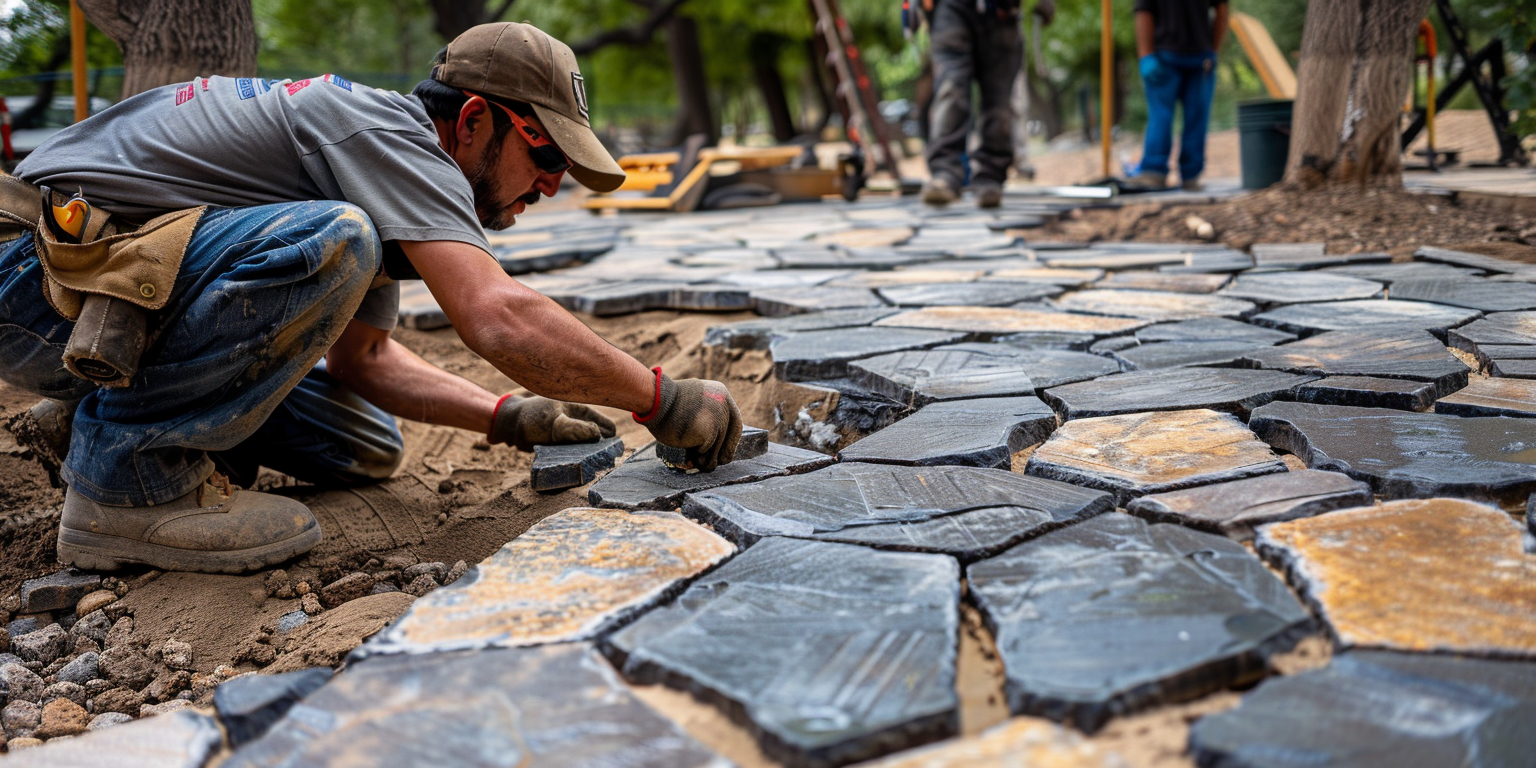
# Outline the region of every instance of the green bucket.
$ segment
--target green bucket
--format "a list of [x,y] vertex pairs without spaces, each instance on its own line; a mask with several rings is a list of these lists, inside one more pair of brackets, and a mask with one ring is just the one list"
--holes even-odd
[[1237,123],[1239,131],[1242,185],[1244,189],[1257,190],[1273,185],[1283,179],[1288,157],[1294,100],[1276,99],[1261,99],[1239,103],[1237,110]]

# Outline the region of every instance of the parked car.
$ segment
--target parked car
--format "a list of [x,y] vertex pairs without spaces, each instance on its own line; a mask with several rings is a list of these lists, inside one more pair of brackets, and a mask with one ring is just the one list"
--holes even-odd
[[[18,160],[34,150],[55,133],[74,122],[74,100],[72,96],[58,96],[53,98],[50,106],[44,113],[41,126],[23,129],[13,128],[11,142],[15,155]],[[30,108],[35,102],[36,96],[11,96],[2,97],[12,117]],[[110,107],[112,102],[102,97],[92,97],[89,103],[90,113],[94,115]]]

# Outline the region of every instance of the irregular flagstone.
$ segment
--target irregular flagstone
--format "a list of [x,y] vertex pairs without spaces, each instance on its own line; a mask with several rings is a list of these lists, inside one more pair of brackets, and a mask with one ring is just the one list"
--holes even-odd
[[1307,269],[1326,266],[1380,262],[1391,262],[1392,254],[1381,252],[1367,252],[1344,254],[1325,254],[1325,243],[1295,243],[1291,244],[1253,244],[1251,248],[1257,270],[1284,270]]
[[1413,411],[1427,411],[1433,405],[1439,389],[1434,382],[1361,376],[1329,376],[1300,386],[1294,393],[1294,400],[1308,403],[1394,409]]
[[776,288],[811,287],[821,285],[834,280],[859,273],[849,270],[773,270],[733,272],[717,277],[718,282],[746,287],[754,291]]
[[1237,341],[1184,341],[1134,345],[1121,350],[1115,350],[1108,353],[1128,371],[1160,369],[1193,366],[1217,366],[1231,364],[1241,359],[1248,353],[1261,347],[1251,342]]
[[1006,672],[1006,694],[1013,713],[1046,716],[1092,733],[1111,718],[1161,704],[1186,700],[1262,677],[1268,655],[1286,650],[1310,628],[1311,618],[1285,585],[1239,543],[1174,525],[1151,525],[1131,515],[1106,514],[1018,545],[996,557],[968,566],[967,582],[993,634]]
[[1253,768],[1297,768],[1315,765],[1349,766],[1357,768],[1400,768],[1404,766],[1460,766],[1486,768],[1526,764],[1534,748],[1528,713],[1536,706],[1536,664],[1376,651],[1355,651],[1334,657],[1328,667],[1270,679],[1245,695],[1237,709],[1205,716],[1192,726],[1188,745],[1197,764]]
[[262,738],[241,748],[222,764],[225,768],[265,768],[269,766],[453,766],[462,768],[643,766],[647,768],[725,768],[730,765],[635,698],[588,643],[564,643],[536,648],[497,649],[465,654],[432,654],[383,657],[356,664],[294,708]]
[[1520,271],[1528,265],[1484,255],[1429,246],[1422,246],[1414,253],[1414,257],[1419,260],[1443,263],[1496,273],[1511,273]]
[[1237,317],[1246,315],[1256,310],[1255,305],[1247,301],[1219,296],[1161,292],[1157,291],[1099,290],[1095,289],[1075,292],[1054,300],[1055,305],[1064,310],[1099,315],[1132,317],[1155,321],[1167,321],[1216,316]]
[[[766,454],[770,443],[767,430],[748,426],[743,426],[732,461],[755,459]],[[689,456],[690,450],[656,443],[656,455],[661,461],[674,469],[689,471],[693,469],[692,460]]]
[[983,279],[987,281],[1016,281],[1048,283],[1069,287],[1078,287],[1097,281],[1105,275],[1102,269],[1081,269],[1038,267],[1008,267],[988,270]]
[[1434,383],[1438,394],[1448,393],[1467,385],[1469,369],[1428,332],[1398,327],[1322,333],[1293,343],[1257,349],[1245,356],[1245,360],[1255,367],[1306,373],[1347,376],[1373,376],[1419,380]]
[[[1220,291],[1219,295],[1243,299],[1264,305],[1270,305],[1380,298],[1384,295],[1381,283],[1349,276],[1316,272],[1280,272],[1237,276],[1229,286]],[[1393,298],[1399,298],[1394,287]]]
[[1485,366],[1492,366],[1495,361],[1510,361],[1536,359],[1536,345],[1500,344],[1482,344],[1476,346],[1475,357]]
[[1321,272],[1327,274],[1341,274],[1384,283],[1389,285],[1399,280],[1422,279],[1449,279],[1480,276],[1481,272],[1477,270],[1427,262],[1407,262],[1409,263],[1364,264],[1340,266],[1324,268]]
[[1248,269],[1254,266],[1254,259],[1247,254],[1232,249],[1219,248],[1192,251],[1187,254],[1183,263],[1165,264],[1157,267],[1158,271],[1175,274],[1218,273],[1229,273]]
[[563,237],[556,241],[518,245],[503,245],[496,242],[501,236],[491,236],[492,254],[506,273],[513,276],[558,269],[588,262],[614,249],[618,242],[618,231],[570,237]]
[[994,342],[1027,349],[1077,351],[1087,351],[1095,342],[1096,336],[1092,334],[1061,332],[1024,332],[1026,333],[1010,334],[993,338]]
[[1255,527],[1263,524],[1317,515],[1337,509],[1372,504],[1374,499],[1368,484],[1339,473],[1316,470],[1302,470],[1274,474],[1140,497],[1126,505],[1126,511],[1153,522],[1175,523],[1241,540],[1252,540]]
[[1207,317],[1148,326],[1136,331],[1134,337],[1142,343],[1163,342],[1192,342],[1239,341],[1250,342],[1256,345],[1270,345],[1296,340],[1295,334],[1257,326],[1238,321],[1221,318]]
[[1448,332],[1448,340],[1451,346],[1470,352],[1476,352],[1481,345],[1536,345],[1536,312],[1502,312],[1493,313]]
[[1536,379],[1536,360],[1522,357],[1520,358],[1497,358],[1489,360],[1489,371],[1492,376],[1498,377],[1524,379]]
[[716,565],[735,552],[732,544],[674,512],[571,508],[541,520],[456,582],[419,599],[403,617],[364,647],[365,654],[422,653],[475,648],[525,646],[595,639],[669,596],[686,580]]
[[819,312],[824,310],[882,307],[887,306],[872,290],[860,288],[835,288],[820,286],[758,289],[752,291],[753,307],[759,314],[768,317],[778,317],[809,312]]
[[594,480],[598,472],[612,468],[624,450],[623,439],[614,436],[594,442],[563,445],[535,445],[535,455],[530,472],[530,487],[536,491],[552,491],[583,485]]
[[860,764],[857,768],[1025,768],[1029,766],[1048,768],[1125,768],[1126,764],[1119,756],[1085,739],[1076,732],[1045,721],[1029,718],[1014,718],[981,734],[893,755],[887,758]]
[[240,675],[220,685],[214,692],[214,704],[218,718],[224,726],[232,748],[236,748],[261,736],[295,704],[331,680],[334,671],[325,666],[285,673]]
[[398,315],[399,323],[404,327],[416,330],[434,330],[452,325],[446,314],[423,282],[419,280],[405,280],[399,282],[400,288]]
[[1206,408],[1245,415],[1255,408],[1283,396],[1316,377],[1272,371],[1223,368],[1174,368],[1160,370],[1138,371],[1046,389],[1042,397],[1069,420],[1141,412]]
[[849,229],[836,232],[820,234],[811,239],[814,241],[842,247],[866,247],[893,246],[906,242],[917,233],[910,227],[871,227]]
[[931,402],[986,397],[1033,395],[1041,388],[1090,379],[1119,371],[1118,363],[1099,356],[1085,353],[1045,349],[1034,349],[994,343],[970,343],[918,351],[902,352],[854,361],[847,366],[854,381],[874,392],[910,407],[918,407]]
[[760,542],[692,584],[673,604],[650,612],[611,637],[605,647],[627,677],[638,684],[667,683],[723,707],[745,720],[771,758],[796,766],[834,766],[945,738],[959,731],[955,671],[959,623],[960,573],[955,559],[940,555],[880,551],[852,545],[773,537]]
[[1095,287],[1105,289],[1136,290],[1182,293],[1211,294],[1226,285],[1231,276],[1222,274],[1182,274],[1140,270],[1117,272],[1098,282]]
[[734,461],[720,466],[712,472],[681,472],[667,467],[657,458],[654,443],[634,452],[625,462],[592,485],[588,492],[589,503],[596,507],[626,509],[660,509],[677,507],[684,494],[737,483],[749,482],[775,476],[810,471],[833,463],[833,458],[819,453],[774,443],[769,443],[767,452],[762,457]]
[[947,466],[911,467],[845,462],[801,476],[779,478],[689,495],[684,502],[684,514],[707,524],[746,547],[770,535],[861,544],[882,548],[947,553],[967,561],[993,554],[1017,542],[1114,508],[1110,495],[1058,482],[993,469]]
[[776,318],[757,319],[711,327],[706,333],[705,344],[736,349],[768,349],[771,342],[801,332],[868,326],[875,321],[901,311],[893,306],[864,309],[836,310],[793,315]]
[[888,269],[898,266],[934,260],[942,255],[936,251],[900,252],[891,248],[864,248],[842,249],[797,247],[773,250],[772,254],[784,268],[797,269]]
[[839,287],[879,288],[931,284],[959,284],[975,282],[982,274],[982,270],[974,268],[945,269],[936,266],[900,269],[889,271],[870,271],[853,273],[846,277],[833,281],[829,285]]
[[959,332],[902,328],[866,327],[825,330],[797,333],[771,343],[770,353],[774,360],[775,373],[785,381],[805,381],[840,378],[848,374],[848,361],[905,350],[928,348],[963,340],[965,334]]
[[1253,316],[1252,320],[1256,323],[1291,332],[1305,334],[1336,330],[1356,330],[1366,326],[1397,325],[1422,329],[1443,335],[1446,330],[1478,318],[1481,311],[1416,301],[1366,299],[1289,305]]
[[899,307],[945,306],[1000,306],[1047,298],[1061,294],[1065,288],[1045,283],[1017,282],[986,282],[982,283],[940,283],[881,287],[876,292],[888,302]]
[[876,321],[876,326],[920,328],[961,331],[980,337],[1028,332],[1035,333],[1086,333],[1101,337],[1129,332],[1148,324],[1144,319],[1100,317],[1059,312],[983,307],[935,307],[904,312]]
[[1469,501],[1439,498],[1402,500],[1261,527],[1255,542],[1259,553],[1285,567],[1289,577],[1326,622],[1341,645],[1486,656],[1536,658],[1536,637],[1531,618],[1536,609],[1536,559],[1522,550],[1522,526],[1501,510]]
[[1536,381],[1518,379],[1478,378],[1472,380],[1466,387],[1435,402],[1435,412],[1460,416],[1489,416],[1536,417]]
[[852,444],[839,453],[840,460],[913,465],[959,465],[1008,469],[1012,454],[1044,441],[1057,425],[1055,412],[1036,396],[985,398],[933,403],[900,421]]
[[[1146,252],[1113,252],[1095,249],[1078,251],[1052,251],[1041,254],[1041,260],[1050,267],[1075,268],[1095,268],[1115,270],[1155,267],[1166,265],[1187,265],[1189,261],[1189,253],[1180,251]],[[1039,244],[1032,244],[1032,248],[1039,248]]]
[[1391,295],[1395,299],[1421,300],[1447,305],[1471,308],[1487,312],[1520,311],[1536,309],[1536,285],[1523,282],[1503,282],[1469,278],[1456,279],[1424,279],[1400,280],[1391,286]]
[[1146,413],[1083,419],[1065,423],[1031,457],[1025,470],[1028,474],[1111,491],[1121,503],[1140,496],[1285,471],[1285,463],[1232,415],[1204,409]]
[[40,747],[11,751],[4,761],[7,768],[85,768],[89,766],[110,766],[114,768],[201,768],[221,749],[223,737],[214,719],[191,710],[181,710],[162,715],[88,732],[73,737],[55,739]]
[[1370,483],[1377,494],[1390,499],[1443,495],[1479,499],[1524,499],[1536,486],[1536,421],[1493,417],[1471,418],[1385,409],[1278,402],[1254,410],[1248,425],[1269,444],[1297,455],[1310,468],[1338,471]]

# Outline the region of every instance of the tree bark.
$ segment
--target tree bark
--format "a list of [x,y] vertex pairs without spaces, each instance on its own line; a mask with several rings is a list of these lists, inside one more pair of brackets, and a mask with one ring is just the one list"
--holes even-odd
[[718,142],[719,134],[708,92],[702,52],[695,20],[686,15],[675,15],[666,22],[667,51],[671,60],[678,100],[678,111],[670,143],[681,144],[689,135],[704,134],[710,146]]
[[124,64],[123,98],[157,87],[209,75],[252,76],[256,74],[257,45],[251,0],[80,0],[80,5],[89,20],[117,43],[123,52]]
[[1310,3],[1306,13],[1286,182],[1308,187],[1327,182],[1347,182],[1393,185],[1401,184],[1401,148],[1399,144],[1399,117],[1411,75],[1411,63],[1416,30],[1431,0],[1332,0]]
[[779,54],[784,40],[776,35],[758,34],[753,37],[749,45],[749,53],[756,82],[763,99],[775,140],[781,144],[795,139],[796,134],[795,121],[791,112],[784,82],[778,64]]

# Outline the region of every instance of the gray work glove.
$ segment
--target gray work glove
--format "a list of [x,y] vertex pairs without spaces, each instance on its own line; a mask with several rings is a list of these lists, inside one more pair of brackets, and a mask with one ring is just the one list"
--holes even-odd
[[507,396],[500,401],[493,415],[492,426],[488,434],[488,441],[492,444],[508,443],[520,450],[531,451],[534,446],[590,442],[615,435],[616,429],[612,421],[586,405],[558,401],[538,396],[523,398]]
[[688,449],[690,459],[694,467],[706,473],[733,460],[741,435],[743,422],[738,407],[725,386],[717,381],[694,379],[675,381],[658,372],[658,404],[648,416],[635,415],[636,421],[646,426],[658,442],[669,446]]

